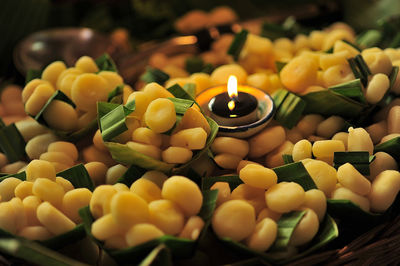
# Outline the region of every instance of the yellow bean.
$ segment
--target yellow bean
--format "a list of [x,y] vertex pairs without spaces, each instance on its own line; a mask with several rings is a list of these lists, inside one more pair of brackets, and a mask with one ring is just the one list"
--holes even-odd
[[193,73],[190,77],[190,81],[194,83],[196,86],[196,94],[198,94],[208,88],[212,86],[211,85],[210,75],[205,73]]
[[191,108],[187,109],[187,110],[182,118],[181,122],[180,122],[175,130],[178,131],[183,129],[187,129],[199,127],[203,128],[206,132],[208,136],[209,135],[211,130],[210,126],[207,120],[201,112],[197,109],[195,108],[198,106],[192,106]]
[[64,62],[60,61],[55,61],[47,66],[43,71],[41,77],[42,81],[43,80],[49,81],[53,86],[56,86],[57,80],[59,76],[62,72],[66,70],[66,66]]
[[25,119],[27,120],[22,120],[15,123],[15,125],[20,132],[26,143],[34,137],[38,135],[44,134],[48,132],[47,128],[40,124],[35,120],[31,119]]
[[22,102],[25,104],[39,85],[44,84],[46,84],[51,87],[53,86],[47,81],[46,81],[39,79],[34,79],[27,83],[22,92]]
[[103,241],[110,238],[118,235],[124,232],[116,222],[113,217],[112,214],[107,214],[94,221],[92,225],[91,232],[96,239]]
[[72,85],[71,92],[71,97],[72,101],[76,104],[77,108],[81,110],[86,111],[96,110],[96,105],[98,101],[106,101],[108,96],[107,85],[107,81],[102,77],[98,75],[90,73],[85,73],[78,76]]
[[265,200],[268,208],[275,212],[284,213],[289,212],[298,208],[302,205],[305,199],[305,194],[304,190],[301,186],[296,183],[292,182],[282,182],[275,185],[268,189],[265,193]]
[[101,71],[97,74],[102,77],[107,81],[108,85],[108,92],[110,92],[116,88],[117,86],[122,85],[124,84],[123,80],[121,76],[115,72],[111,71]]
[[288,154],[288,155],[292,154],[294,146],[292,142],[290,141],[285,141],[283,144],[278,147],[268,154],[267,155],[265,159],[265,165],[270,168],[281,166],[284,164],[283,157],[283,155]]
[[174,98],[174,97],[170,92],[160,85],[157,83],[153,82],[146,85],[143,90],[149,98],[151,102],[152,101],[158,98]]
[[80,208],[84,207],[89,205],[91,197],[92,197],[92,192],[86,188],[78,188],[73,190],[69,191],[64,195],[62,203],[62,210],[66,216],[72,220],[74,222],[78,224],[81,223],[82,220],[78,212]]
[[373,182],[371,187],[371,191],[368,197],[371,203],[371,210],[375,212],[383,212],[387,210],[391,206],[395,199],[400,189],[400,172],[393,170],[385,170],[378,175]]
[[304,138],[301,132],[295,127],[291,129],[285,129],[286,133],[286,138],[293,143],[295,143],[303,139]]
[[131,247],[136,246],[149,241],[160,237],[164,235],[162,231],[152,224],[146,223],[141,223],[133,226],[132,226],[126,234],[126,240],[127,244]]
[[293,92],[300,92],[304,90],[308,87],[314,84],[317,78],[317,74],[318,66],[317,62],[313,59],[305,56],[298,56],[293,59],[287,64],[283,68],[280,73],[281,81],[284,86]]
[[390,59],[385,53],[381,51],[373,52],[366,52],[365,49],[362,53],[364,59],[373,75],[378,73],[382,73],[386,75],[389,75],[392,69],[392,63]]
[[63,187],[65,193],[69,191],[74,189],[74,187],[70,181],[62,177],[58,177],[60,176],[56,177],[56,183]]
[[104,184],[106,181],[106,174],[108,169],[106,165],[104,163],[100,162],[89,162],[84,165],[90,177],[95,184],[96,185]]
[[214,158],[214,162],[220,167],[224,169],[237,169],[239,163],[242,159],[242,158],[236,155],[231,154],[227,153],[223,153],[216,155]]
[[76,69],[78,69],[84,72],[89,73],[95,73],[99,71],[99,70],[95,62],[91,57],[87,56],[82,56],[76,61],[75,65]]
[[171,235],[176,235],[182,231],[185,222],[185,218],[182,212],[176,204],[169,200],[163,199],[158,199],[160,200],[155,200],[149,203],[149,221],[166,234]]
[[93,137],[93,144],[97,149],[102,151],[106,151],[108,150],[106,146],[104,144],[100,130],[98,129]]
[[215,182],[210,188],[210,190],[218,190],[218,194],[216,202],[216,206],[219,206],[230,199],[231,191],[229,184],[226,182]]
[[35,159],[39,159],[39,158],[41,154],[46,152],[50,143],[57,141],[58,141],[58,137],[57,137],[52,133],[47,133],[39,135],[38,135],[34,137],[28,141],[25,147],[25,151],[31,160]]
[[321,136],[322,137],[329,138],[342,129],[344,125],[344,119],[338,116],[330,116],[330,117],[321,122],[318,126],[316,131],[317,135]]
[[334,53],[335,53],[343,51],[347,51],[349,57],[347,58],[354,57],[359,54],[359,51],[347,43],[341,40],[337,40],[334,44]]
[[370,135],[371,139],[375,145],[376,144],[379,143],[382,138],[386,135],[388,134],[387,126],[387,122],[384,120],[381,121],[373,124],[365,128],[369,135]]
[[185,177],[181,176],[172,176],[164,182],[162,189],[162,197],[165,199],[169,199],[180,207],[186,216],[192,216],[198,214],[202,205],[203,201],[203,197],[201,192],[198,186],[191,180]]
[[44,227],[52,233],[56,235],[62,234],[67,232],[75,228],[76,224],[72,221],[60,211],[54,207],[48,202],[43,202],[38,206],[37,211],[37,216],[38,220],[42,223]]
[[398,170],[398,166],[396,161],[392,156],[387,153],[383,152],[378,152],[373,155],[375,155],[375,159],[370,163],[370,171],[369,180],[372,181],[382,172],[386,170]]
[[124,229],[128,229],[132,226],[139,223],[147,222],[149,218],[149,211],[147,202],[142,198],[136,194],[131,192],[118,192],[111,200],[111,205],[110,203],[112,217],[119,226]]
[[191,240],[195,240],[199,237],[202,230],[205,224],[202,218],[198,216],[190,216],[187,221],[179,235],[180,238],[186,238]]
[[251,205],[252,205],[254,209],[256,214],[257,214],[263,209],[266,207],[265,198],[265,190],[260,188],[253,187],[246,184],[241,184],[238,186],[232,191],[230,199],[244,200],[245,201]]
[[273,220],[269,218],[265,218],[256,224],[254,231],[250,236],[246,238],[245,242],[248,247],[255,250],[262,252],[264,252],[269,249],[276,239],[278,231],[278,227],[276,222]]
[[235,138],[231,137],[216,137],[214,141],[211,146],[211,150],[215,153],[217,154],[224,153],[232,154],[240,157],[243,158],[248,154],[249,150],[249,145],[247,141],[245,140]]
[[349,133],[348,138],[348,151],[368,151],[371,156],[373,153],[374,148],[373,143],[368,133],[365,129],[361,128],[355,128],[350,127],[348,130]]
[[153,145],[157,147],[160,147],[162,143],[162,139],[160,134],[156,133],[152,130],[149,128],[144,127],[140,127],[136,129],[135,129],[132,134],[132,139],[133,141],[145,144]]
[[51,143],[50,143],[47,149],[48,152],[52,152],[54,151],[61,152],[61,151],[68,155],[74,162],[77,161],[78,157],[78,151],[76,147],[73,143],[64,141],[59,141]]
[[186,148],[182,147],[175,147],[171,146],[162,152],[161,156],[163,161],[168,163],[177,164],[183,164],[188,162],[192,159],[193,153],[192,151]]
[[290,239],[290,240],[289,244],[292,245],[296,246],[300,246],[305,244],[312,240],[317,233],[319,228],[319,222],[318,217],[314,211],[312,209],[308,208],[303,208],[299,209],[302,210],[307,211],[295,228]]
[[37,115],[39,112],[43,107],[54,92],[55,91],[53,87],[49,84],[41,84],[39,85],[38,85],[30,96],[27,100],[25,104],[25,109],[27,113],[33,116]]
[[119,192],[130,191],[130,190],[128,186],[122,183],[116,183],[112,186]]
[[281,145],[286,140],[286,136],[284,128],[280,126],[274,126],[263,130],[255,136],[250,138],[249,141],[250,148],[249,157],[254,158],[260,157],[270,152]]
[[277,184],[277,177],[276,173],[272,170],[268,168],[254,164],[249,164],[242,169],[239,174],[240,179],[246,184],[257,188],[267,189],[276,184]]
[[170,99],[160,98],[153,101],[149,104],[145,113],[144,118],[146,125],[156,133],[160,133],[165,132],[172,128],[176,121],[176,116],[175,109],[174,105]]
[[394,134],[389,134],[385,136],[381,139],[380,143],[383,143],[390,140],[395,138],[400,137],[400,133],[392,133]]
[[275,212],[271,210],[266,207],[267,208],[262,209],[259,213],[257,217],[256,223],[262,222],[261,221],[265,218],[269,218],[275,221],[276,222],[278,222],[282,215],[282,213]]
[[334,53],[328,54],[330,53],[322,54],[319,56],[320,61],[319,63],[322,70],[325,70],[332,66],[337,65],[345,64],[347,63],[348,53],[349,55],[348,51],[342,51]]
[[149,105],[152,101],[152,100],[148,94],[146,92],[142,91],[136,91],[132,93],[128,96],[127,103],[131,102],[131,101],[135,100],[135,108],[134,112],[131,113],[131,116],[137,117],[140,120],[145,113]]
[[16,234],[17,230],[16,219],[16,215],[17,215],[16,211],[13,207],[13,205],[9,202],[1,202],[0,205],[0,228],[9,232],[13,234]]
[[348,133],[346,132],[339,132],[335,134],[332,138],[332,140],[339,140],[343,142],[345,149],[346,150],[347,150],[348,142]]
[[117,191],[113,186],[109,185],[101,185],[97,187],[96,188],[92,195],[89,206],[90,207],[90,211],[94,218],[96,219],[110,212],[110,206],[111,200],[113,197],[117,192]]
[[269,77],[266,73],[256,73],[252,74],[247,77],[247,81],[246,83],[251,86],[258,88],[266,92],[270,93],[274,92],[271,89],[271,83]]
[[323,72],[322,78],[324,87],[328,88],[329,87],[342,83],[350,81],[354,79],[354,74],[353,74],[351,69],[348,64],[342,64],[340,65],[335,65],[329,68]]
[[49,126],[55,129],[63,131],[72,131],[76,129],[78,124],[78,117],[76,112],[73,106],[63,101],[57,100],[53,100],[47,107],[43,113],[43,117]]
[[347,188],[358,194],[363,196],[367,195],[370,191],[371,189],[371,185],[370,181],[358,172],[354,167],[354,166],[349,163],[340,166],[337,171],[337,176],[338,180],[342,185],[342,186]]
[[169,177],[162,172],[153,170],[152,171],[148,171],[144,174],[143,174],[141,178],[143,178],[153,182],[154,183],[161,189],[164,183],[168,178]]
[[331,197],[332,199],[345,200],[349,200],[360,207],[363,210],[367,212],[370,210],[370,203],[368,199],[368,198],[359,195],[344,187],[339,187],[333,191]]
[[30,226],[41,225],[41,224],[37,217],[37,208],[42,202],[39,197],[35,196],[26,196],[28,197],[24,198],[22,202],[24,207],[25,216],[27,220],[27,225]]
[[251,235],[255,228],[255,212],[253,206],[246,202],[242,200],[231,200],[224,203],[217,208],[214,213],[212,219],[212,226],[215,233],[221,238],[227,237],[235,241],[240,241],[246,238]]
[[379,102],[383,97],[390,86],[390,81],[387,75],[380,73],[376,73],[378,74],[373,75],[371,79],[368,83],[368,85],[366,89],[365,96],[368,103],[375,104]]
[[46,240],[53,237],[54,235],[48,230],[43,226],[26,226],[28,227],[24,227],[21,231],[18,232],[18,236],[31,240],[42,241]]
[[106,184],[115,184],[119,178],[121,178],[125,173],[128,169],[128,168],[120,164],[118,164],[109,168],[106,173]]
[[206,143],[207,138],[207,134],[205,130],[200,127],[196,127],[198,128],[185,129],[178,132],[172,135],[170,141],[170,145],[172,146],[183,147],[187,148],[191,150],[198,150],[203,149]]
[[161,195],[161,190],[156,184],[149,180],[144,178],[140,178],[135,181],[135,183],[134,181],[130,187],[130,191],[136,194],[149,203],[156,200],[160,200],[162,198]]
[[157,160],[161,160],[161,150],[157,147],[153,145],[139,143],[131,141],[130,141],[126,143],[128,147],[135,151],[143,154],[153,158]]
[[66,153],[59,151],[49,151],[51,152],[46,152],[40,155],[39,160],[43,160],[45,161],[52,162],[61,163],[69,167],[72,167],[74,164],[74,162],[71,157],[69,157]]
[[323,43],[322,50],[327,50],[333,47],[334,43],[337,41],[344,40],[348,41],[352,43],[356,40],[355,39],[354,33],[350,33],[349,31],[342,29],[334,29],[328,33],[325,38]]
[[20,172],[24,170],[27,164],[26,163],[21,161],[18,161],[16,162],[4,165],[1,169],[1,172],[11,174],[15,174]]
[[[22,181],[22,182],[18,184],[15,188],[14,192],[16,197],[20,198],[22,200],[28,196],[29,196],[33,195],[32,191],[33,185],[33,183],[28,181]],[[6,200],[1,191],[2,189],[2,184],[6,179],[4,181],[0,182],[0,194],[3,201],[7,201]],[[9,177],[8,179],[10,179]]]
[[55,181],[56,175],[56,173],[53,165],[49,162],[42,160],[32,160],[28,165],[26,169],[26,180],[28,181],[32,181],[32,182],[39,178],[47,178],[47,179]]
[[307,158],[311,158],[312,154],[312,147],[311,143],[307,140],[303,139],[295,143],[293,147],[292,156],[294,161],[297,162]]
[[89,146],[82,151],[84,162],[100,162],[104,163],[107,167],[109,167],[116,164],[116,162],[114,161],[109,153],[110,152],[101,151],[97,149],[94,145],[90,145],[92,146]]
[[37,178],[34,182],[32,189],[32,193],[44,201],[47,201],[51,203],[54,207],[59,208],[62,206],[62,202],[64,194],[65,194],[64,189],[63,187],[55,182],[50,180],[46,178]]
[[345,151],[345,148],[343,142],[339,140],[320,140],[322,141],[317,141],[313,143],[312,150],[314,156],[324,158],[333,158],[334,154],[334,152],[341,152]]
[[317,187],[319,189],[324,192],[327,197],[329,197],[331,193],[335,188],[337,181],[337,174],[335,168],[329,165],[325,162],[317,160],[314,160],[309,162],[304,165],[307,171],[310,175]]
[[212,84],[215,85],[226,84],[230,75],[235,75],[237,79],[239,84],[243,84],[245,83],[247,78],[247,74],[245,70],[240,65],[236,64],[227,64],[216,68],[211,74],[210,79]]
[[22,183],[23,182],[19,179],[14,177],[9,177],[0,182],[0,193],[1,201],[3,201],[3,202],[11,200],[15,195],[15,190],[18,185]]
[[400,122],[399,124],[400,116],[400,106],[395,106],[391,108],[388,114],[387,121],[388,134],[400,133]]
[[324,120],[322,116],[317,114],[308,114],[310,115],[305,115],[298,123],[296,126],[298,130],[302,133],[303,136],[307,137],[315,133],[319,124]]
[[326,197],[324,193],[320,190],[316,189],[312,189],[305,192],[305,200],[302,206],[308,208],[312,209],[316,214],[318,217],[319,222],[320,222],[324,219],[327,207]]
[[60,77],[62,75],[62,79],[59,78],[57,82],[57,88],[65,94],[70,98],[71,98],[71,92],[72,86],[74,82],[79,76],[82,73],[78,74],[74,73],[68,73],[70,74],[63,75],[61,73]]
[[96,119],[97,111],[98,110],[90,110],[92,111],[85,112],[81,114],[78,118],[78,129],[82,129],[86,127],[87,127],[87,125],[91,123]]

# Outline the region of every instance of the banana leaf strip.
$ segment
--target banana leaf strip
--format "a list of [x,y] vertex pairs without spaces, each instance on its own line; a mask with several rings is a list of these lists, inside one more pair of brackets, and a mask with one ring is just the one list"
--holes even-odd
[[130,187],[132,183],[138,179],[145,174],[147,170],[142,168],[135,165],[131,165],[128,169],[123,175],[123,176],[118,179],[117,182],[118,183],[122,183]]
[[370,174],[370,170],[369,165],[372,160],[374,160],[375,156],[370,156],[368,152],[366,151],[351,151],[347,152],[335,152],[334,155],[334,166],[337,170],[341,165],[348,163],[352,164],[360,173],[364,175],[368,175]]
[[[199,241],[205,233],[211,221],[210,221],[214,210],[217,198],[217,191],[203,191],[203,205],[198,215],[205,221],[205,225],[197,241],[177,237],[168,235],[165,235],[157,239],[152,240],[137,246],[119,250],[114,250],[106,249],[110,256],[114,258],[119,263],[137,264],[147,256],[156,247],[163,244],[171,251],[173,258],[187,258],[194,254],[194,253]],[[78,210],[84,223],[85,229],[88,235],[101,246],[104,244],[93,237],[91,233],[91,226],[94,221],[88,206]]]
[[7,158],[10,163],[22,160],[26,157],[25,148],[26,144],[21,134],[17,128],[14,123],[10,124],[10,125],[0,128],[0,150],[5,154]]
[[357,36],[356,41],[357,44],[362,47],[366,48],[378,46],[382,39],[382,33],[378,30],[368,30]]
[[239,57],[240,54],[242,49],[245,44],[246,40],[247,40],[248,30],[244,29],[241,30],[241,31],[236,34],[229,48],[228,49],[227,54],[232,55],[235,61],[238,61]]
[[146,72],[140,76],[140,80],[141,80],[147,83],[155,82],[161,85],[165,85],[163,84],[171,77],[166,73],[164,72],[159,69],[150,67],[151,66],[147,66],[146,68]]
[[14,174],[8,174],[8,173],[0,177],[0,182],[9,177],[14,177],[19,179],[23,181],[27,180],[26,179],[26,175],[25,171],[22,172]]
[[204,64],[204,62],[202,58],[197,56],[192,56],[194,57],[188,57],[185,61],[185,68],[187,72],[191,74],[201,72],[203,68]]
[[400,161],[400,137],[397,137],[377,145],[374,149],[374,153],[379,152],[385,152],[389,154],[398,162]]
[[363,92],[362,85],[360,79],[356,79],[351,81],[336,85],[329,88],[329,90],[331,90],[337,93],[361,103],[366,103],[366,100]]
[[83,164],[79,164],[72,167],[58,173],[57,172],[57,176],[60,176],[70,181],[74,187],[75,188],[86,188],[92,191],[94,190],[94,185],[92,180]]
[[306,107],[306,102],[295,94],[289,92],[280,105],[276,110],[274,118],[282,125],[290,129],[294,127],[300,119],[304,110]]
[[193,101],[196,95],[196,84],[192,83],[186,83],[183,87],[183,89],[192,97]]
[[278,177],[278,182],[295,182],[302,186],[305,191],[312,189],[316,189],[317,187],[307,171],[304,166],[302,162],[296,162],[292,163],[286,164],[285,165],[278,167],[273,168]]
[[62,255],[39,244],[31,241],[21,239],[11,238],[0,238],[0,251],[15,257],[19,258],[36,265],[57,266],[87,266],[87,264],[82,263]]
[[355,118],[360,116],[366,106],[366,105],[356,101],[334,91],[327,89],[329,90],[324,90],[315,92],[311,92],[305,95],[300,96],[307,104],[304,113],[308,114],[311,113],[320,114],[326,116],[336,115],[341,116],[344,118]]
[[117,68],[113,59],[106,53],[95,59],[95,62],[99,69],[99,73],[101,71],[107,71],[118,72]]
[[278,73],[280,73],[283,68],[287,63],[285,62],[275,61],[275,65]]
[[32,80],[37,78],[40,79],[43,71],[41,70],[31,69],[30,68],[27,72],[25,80],[25,84],[29,83]]
[[285,165],[286,164],[294,163],[294,161],[292,155],[288,154],[283,154],[282,157]]
[[[104,141],[109,141],[115,137],[119,135],[128,129],[126,122],[126,117],[130,114],[136,109],[134,104],[129,105],[133,108],[128,108],[122,104],[117,106],[109,112],[103,116],[101,116],[99,121],[100,123],[101,134]],[[103,103],[99,103],[100,106]]]
[[172,261],[172,257],[170,251],[166,245],[162,244],[160,244],[149,253],[149,255],[140,262],[139,266],[171,266],[173,265]]
[[203,177],[202,180],[201,189],[204,190],[209,190],[212,186],[214,184],[217,182],[227,182],[229,185],[231,190],[233,190],[238,186],[241,184],[243,184],[243,182],[239,177],[238,175],[230,175],[226,176],[221,176]]
[[335,199],[327,199],[327,211],[333,218],[342,220],[346,221],[360,221],[364,223],[369,222],[375,222],[383,216],[380,214],[363,211],[360,207],[349,200]]
[[115,89],[110,92],[109,93],[107,98],[107,102],[118,103],[122,103],[122,97],[124,85],[122,84],[120,85],[118,85]]

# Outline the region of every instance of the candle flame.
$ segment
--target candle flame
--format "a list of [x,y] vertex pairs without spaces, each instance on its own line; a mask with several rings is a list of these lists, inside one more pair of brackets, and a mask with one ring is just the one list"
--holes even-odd
[[232,99],[238,96],[237,85],[237,78],[233,75],[229,75],[227,86],[228,94],[231,99],[228,103],[228,109],[232,111],[235,107],[235,101],[233,100]]
[[229,97],[233,98],[238,96],[237,85],[237,79],[234,75],[230,75],[228,79],[227,87],[228,91],[228,93]]

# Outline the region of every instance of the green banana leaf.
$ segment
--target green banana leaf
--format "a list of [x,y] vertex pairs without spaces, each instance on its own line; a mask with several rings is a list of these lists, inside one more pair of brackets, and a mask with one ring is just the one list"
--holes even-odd
[[26,159],[25,146],[26,144],[21,134],[17,128],[14,123],[7,126],[2,126],[0,129],[0,150],[5,154],[7,158],[10,163]]
[[[205,221],[205,225],[197,241],[175,237],[176,236],[165,235],[157,239],[152,240],[137,246],[119,250],[106,249],[105,251],[120,264],[126,263],[133,264],[139,263],[142,260],[157,247],[163,243],[170,251],[173,258],[186,258],[191,257],[194,253],[199,241],[202,239],[211,221],[211,218],[215,207],[217,196],[217,191],[203,191],[203,205],[198,215]],[[100,247],[104,246],[102,242],[95,239],[91,232],[91,225],[94,221],[89,209],[89,207],[83,207],[79,212],[84,224],[86,232]]]
[[107,71],[118,72],[116,65],[110,56],[106,53],[102,55],[95,59],[95,62],[99,69],[99,71]]
[[385,152],[389,154],[398,162],[400,161],[400,137],[396,137],[383,143],[376,145],[374,149],[374,153],[382,151],[383,152]]
[[355,221],[361,221],[364,223],[375,222],[381,218],[382,214],[373,213],[364,211],[360,207],[349,200],[327,199],[327,211],[333,218],[342,220]]

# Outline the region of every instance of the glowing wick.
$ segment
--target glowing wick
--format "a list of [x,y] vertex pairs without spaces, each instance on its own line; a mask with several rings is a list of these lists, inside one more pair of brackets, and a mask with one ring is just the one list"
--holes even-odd
[[238,96],[237,85],[237,78],[233,75],[229,75],[227,86],[228,94],[231,99],[228,103],[228,109],[232,111],[235,107],[235,98],[236,100]]

